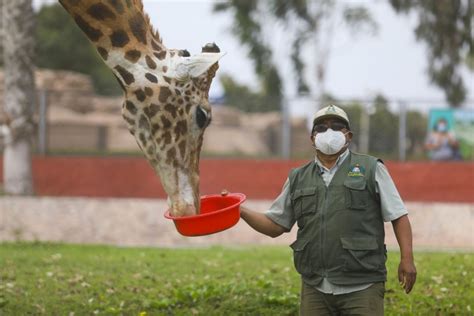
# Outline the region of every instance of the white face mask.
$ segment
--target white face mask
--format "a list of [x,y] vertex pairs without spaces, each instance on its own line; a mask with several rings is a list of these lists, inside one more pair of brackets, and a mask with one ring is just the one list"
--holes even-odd
[[317,133],[315,139],[315,147],[324,154],[331,155],[338,153],[342,149],[346,143],[346,138],[344,133],[340,131],[335,131],[329,128],[326,132],[321,133]]

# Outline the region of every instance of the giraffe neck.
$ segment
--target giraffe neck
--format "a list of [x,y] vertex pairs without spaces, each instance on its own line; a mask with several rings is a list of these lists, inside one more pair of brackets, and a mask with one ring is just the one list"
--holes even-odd
[[111,68],[115,67],[119,63],[113,60],[119,59],[114,55],[119,55],[133,63],[143,58],[144,62],[153,68],[153,57],[164,59],[166,51],[158,32],[154,31],[150,23],[149,17],[143,11],[143,5],[141,0],[132,0],[128,1],[112,0],[105,1],[95,0],[60,0],[60,2],[73,18],[77,24],[93,44],[96,48],[100,55]]

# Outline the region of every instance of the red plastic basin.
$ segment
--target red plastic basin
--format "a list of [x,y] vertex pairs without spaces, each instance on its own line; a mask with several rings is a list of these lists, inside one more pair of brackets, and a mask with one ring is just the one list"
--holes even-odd
[[168,209],[164,214],[165,218],[172,219],[178,232],[185,236],[199,236],[213,234],[227,229],[235,225],[240,220],[240,204],[244,202],[247,197],[241,193],[230,193],[227,195],[223,196],[219,194],[202,196],[200,202],[200,214],[191,216],[175,217],[170,214]]

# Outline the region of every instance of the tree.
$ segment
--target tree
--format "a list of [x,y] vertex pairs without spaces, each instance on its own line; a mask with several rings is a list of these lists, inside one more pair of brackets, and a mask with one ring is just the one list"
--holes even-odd
[[425,42],[428,47],[428,74],[433,83],[444,90],[447,100],[453,108],[462,105],[466,98],[466,90],[461,72],[464,66],[473,72],[474,48],[472,34],[474,11],[472,0],[449,0],[445,1],[433,0],[389,0],[396,12],[406,14],[413,12],[418,14],[418,24],[415,30],[417,39]]
[[231,77],[227,75],[223,75],[221,78],[221,83],[226,95],[226,104],[237,108],[245,112],[265,112],[277,110],[279,109],[274,106],[279,104],[280,100],[279,98],[273,99],[270,95],[266,94],[262,91],[255,92],[245,85],[239,84]]
[[104,63],[94,48],[64,9],[59,4],[54,4],[49,6],[42,6],[37,15],[37,19],[38,23],[35,34],[37,39],[36,49],[37,57],[36,63],[38,67],[53,69],[69,70],[79,72],[90,75],[97,93],[104,95],[121,95],[122,91],[115,78],[112,73]]
[[3,37],[5,85],[4,92],[4,110],[7,117],[6,123],[3,128],[5,138],[4,161],[4,189],[7,194],[26,195],[33,193],[32,171],[31,164],[32,138],[34,130],[33,117],[33,110],[35,93],[33,53],[34,49],[34,15],[31,0],[3,0],[2,5]]
[[[291,52],[286,58],[291,62],[296,84],[296,89],[298,93],[324,94],[325,69],[330,45],[325,45],[321,34],[326,34],[329,41],[335,23],[342,23],[350,27],[353,31],[372,32],[376,30],[376,25],[369,13],[364,7],[331,0],[319,1],[291,0],[228,0],[214,5],[214,12],[231,12],[233,16],[232,32],[236,35],[242,44],[248,48],[248,55],[253,60],[255,71],[260,80],[263,93],[277,99],[281,98],[283,89],[282,74],[282,60],[274,61],[272,43],[267,40],[276,29],[283,27],[284,31],[282,35],[289,45],[285,48]],[[306,62],[302,57],[302,52],[313,47],[317,48],[313,56],[318,57],[318,61],[310,80],[317,84],[309,85],[306,74]]]

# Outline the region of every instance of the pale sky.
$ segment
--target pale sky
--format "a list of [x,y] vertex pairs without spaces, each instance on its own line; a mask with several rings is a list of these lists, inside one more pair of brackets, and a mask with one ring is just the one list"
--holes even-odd
[[[379,92],[390,99],[417,100],[413,106],[425,109],[431,106],[446,107],[442,90],[431,84],[426,74],[427,63],[424,44],[416,42],[413,29],[416,24],[416,16],[396,15],[386,1],[358,1],[367,4],[379,26],[378,34],[374,36],[361,36],[354,37],[342,28],[337,27],[330,43],[330,56],[328,60],[326,90],[337,97],[349,99],[355,98],[370,99]],[[183,1],[145,0],[144,5],[154,27],[159,31],[167,48],[186,48],[192,53],[198,53],[203,45],[208,42],[214,42],[228,54],[221,59],[218,74],[228,73],[240,82],[251,85],[256,83],[252,65],[244,50],[230,32],[231,16],[223,13],[212,14],[212,6],[215,1],[191,0]],[[271,40],[277,54],[284,54],[287,44],[277,29]],[[468,99],[473,100],[473,74],[466,71],[464,76],[469,92]],[[214,80],[210,95],[218,95],[222,91],[218,80]],[[286,96],[294,97],[294,89],[287,88]],[[282,65],[283,73],[290,73],[288,65]],[[292,81],[293,77],[289,76],[288,81]]]
[[[371,99],[375,94],[380,93],[393,100],[418,100],[409,106],[425,110],[430,106],[446,107],[442,90],[430,84],[426,71],[427,64],[424,44],[416,42],[413,30],[416,20],[415,16],[396,15],[385,1],[361,1],[356,2],[367,4],[379,26],[378,34],[372,37],[359,35],[355,38],[337,24],[330,43],[330,55],[328,59],[326,89],[330,93],[340,99]],[[223,92],[218,79],[224,73],[229,74],[239,82],[252,86],[256,85],[256,77],[253,72],[253,66],[244,49],[232,35],[230,29],[232,19],[230,15],[221,13],[217,14],[212,13],[213,0],[143,0],[145,9],[149,15],[154,28],[158,29],[166,47],[171,48],[187,49],[192,54],[200,52],[202,46],[209,42],[214,42],[228,54],[221,59],[219,70],[211,88],[211,96],[218,96]],[[270,39],[276,52],[275,59],[284,60],[287,43],[276,28]],[[289,97],[294,97],[291,72],[288,63],[281,63],[282,73],[288,74],[285,94]],[[473,74],[466,71],[464,77],[469,93],[470,107],[474,107],[474,85]],[[43,3],[48,1],[35,0],[36,3]],[[317,52],[308,52],[308,56],[312,56]]]

